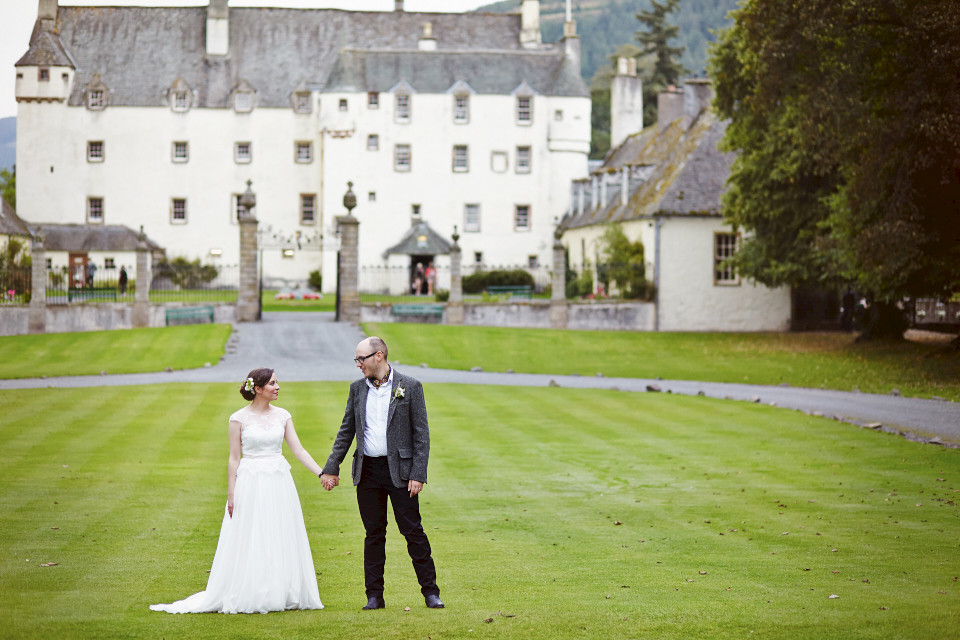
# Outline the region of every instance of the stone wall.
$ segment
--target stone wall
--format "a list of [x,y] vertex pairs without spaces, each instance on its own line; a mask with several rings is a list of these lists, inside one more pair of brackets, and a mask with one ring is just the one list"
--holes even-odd
[[[91,303],[93,304],[46,305],[46,333],[54,333],[128,329],[133,327],[133,305],[126,303]],[[0,336],[21,335],[29,333],[29,307],[24,305],[0,307]],[[214,306],[214,323],[233,324],[236,320],[236,309],[234,304],[213,303],[197,306]],[[185,305],[175,305],[151,304],[149,308],[148,327],[162,327],[166,325],[165,312],[168,307],[172,308]]]

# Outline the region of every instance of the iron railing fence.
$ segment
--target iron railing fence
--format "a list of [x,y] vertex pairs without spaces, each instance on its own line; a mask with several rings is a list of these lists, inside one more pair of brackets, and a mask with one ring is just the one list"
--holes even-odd
[[25,304],[30,302],[32,287],[32,271],[31,267],[6,267],[0,270],[0,304]]
[[204,265],[183,262],[181,263],[162,263],[154,266],[151,273],[150,302],[236,302],[238,295],[240,276],[240,265]]

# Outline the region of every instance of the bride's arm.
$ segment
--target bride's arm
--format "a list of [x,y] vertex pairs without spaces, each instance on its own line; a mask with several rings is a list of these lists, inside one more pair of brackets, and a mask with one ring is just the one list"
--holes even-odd
[[285,439],[295,457],[309,470],[316,475],[320,476],[322,472],[322,468],[316,463],[312,457],[301,444],[298,437],[293,424],[292,419],[288,419],[285,428]]
[[241,457],[241,424],[237,421],[230,421],[228,435],[229,435],[230,451],[228,463],[228,501],[227,506],[228,512],[231,518],[234,510],[234,495],[237,471]]

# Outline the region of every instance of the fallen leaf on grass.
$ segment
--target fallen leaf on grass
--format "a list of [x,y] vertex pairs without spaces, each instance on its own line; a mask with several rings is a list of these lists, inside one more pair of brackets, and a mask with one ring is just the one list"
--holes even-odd
[[618,521],[620,520],[614,522],[615,527],[617,525],[622,525],[622,521]]
[[707,575],[707,572],[705,571],[699,571],[698,573],[701,575]]
[[55,527],[51,527],[51,530],[59,530],[59,527],[53,526]]
[[881,610],[888,610],[888,607],[882,606],[878,608]]
[[404,611],[409,611],[412,609],[408,606],[406,606],[405,608],[404,606]]
[[45,567],[56,566],[60,563],[54,562],[48,562],[50,563],[45,563],[38,565],[41,567]]
[[839,598],[839,596],[835,594],[833,594],[828,597],[830,599],[835,599]]
[[493,618],[488,618],[483,621],[486,623],[491,623],[493,622]]

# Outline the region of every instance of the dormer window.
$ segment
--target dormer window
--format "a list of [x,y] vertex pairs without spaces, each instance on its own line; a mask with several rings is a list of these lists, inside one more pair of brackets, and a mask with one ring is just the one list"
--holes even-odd
[[294,104],[295,112],[300,113],[311,113],[311,94],[306,92],[300,92],[295,94],[294,99]]
[[379,108],[379,92],[368,92],[367,96],[368,102],[368,108],[373,109]]
[[236,112],[250,112],[253,106],[252,93],[246,92],[237,92],[235,95],[234,107]]
[[454,123],[465,123],[469,122],[469,102],[470,96],[467,94],[459,94],[454,96]]
[[186,111],[189,106],[188,95],[186,91],[177,91],[174,95],[174,104],[173,108],[177,111]]
[[50,80],[50,74],[49,69],[45,67],[38,68],[38,81],[45,82]]
[[95,72],[90,82],[85,89],[85,102],[88,109],[93,110],[101,110],[108,106],[110,95],[109,89],[102,81],[99,74]]
[[178,77],[168,89],[166,94],[168,103],[173,111],[178,112],[185,112],[189,110],[193,104],[193,91],[189,85],[182,77]]
[[516,101],[516,120],[518,124],[523,124],[527,125],[532,123],[532,115],[533,105],[531,96],[517,96]]
[[409,122],[411,118],[411,107],[410,94],[404,93],[398,93],[395,97],[395,118],[397,122]]
[[93,90],[88,93],[88,107],[91,109],[101,109],[105,106],[104,99],[104,92],[101,90]]

